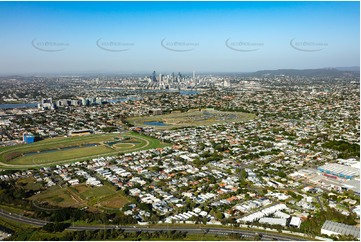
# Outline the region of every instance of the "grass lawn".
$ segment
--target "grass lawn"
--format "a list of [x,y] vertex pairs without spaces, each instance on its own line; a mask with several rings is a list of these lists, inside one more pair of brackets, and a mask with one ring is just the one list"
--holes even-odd
[[55,206],[64,207],[82,207],[85,205],[81,203],[80,203],[79,199],[72,194],[68,189],[69,188],[62,188],[58,186],[53,186],[42,192],[31,197],[30,200],[32,200],[36,202],[36,204],[39,204],[40,200],[42,202],[46,202],[51,205]]
[[[224,123],[237,122],[249,120],[255,118],[254,114],[238,112],[227,112],[212,110],[208,110],[206,109],[201,111],[197,110],[190,110],[187,112],[176,112],[169,114],[152,116],[144,117],[134,117],[127,119],[130,123],[136,126],[151,126],[157,129],[169,129],[178,127],[195,126],[203,126],[212,125],[218,123]],[[156,126],[144,124],[144,122],[163,122],[166,126]]]
[[[134,132],[128,132],[123,134],[106,134],[83,136],[84,137],[53,138],[27,145],[20,145],[0,148],[0,167],[2,168],[15,169],[13,168],[24,169],[44,166],[45,165],[54,165],[62,163],[67,163],[90,159],[98,156],[115,155],[121,153],[125,153],[148,149],[163,147],[170,145],[153,138],[138,134]],[[85,145],[88,144],[97,144],[97,146],[91,146],[73,147],[76,146]],[[127,137],[131,140],[120,141]],[[60,149],[68,146],[69,149],[61,150]],[[106,142],[116,142],[112,145]]]
[[90,187],[85,191],[82,193],[80,193],[80,197],[88,202],[94,200],[98,200],[104,197],[115,194],[115,190],[107,186],[102,186],[100,187]]
[[116,134],[110,133],[112,134],[103,134],[91,135],[79,137],[64,137],[50,138],[37,142],[30,144],[25,144],[13,146],[3,147],[0,148],[0,162],[9,162],[14,155],[20,155],[32,152],[37,152],[47,150],[56,150],[56,149],[69,147],[78,146],[86,144],[90,144],[99,143],[107,141],[112,141],[116,138],[121,138],[121,134]]
[[121,195],[120,191],[116,191],[115,187],[111,185],[104,185],[100,187],[92,187],[84,184],[80,184],[75,186],[64,188],[57,186],[53,186],[42,192],[31,197],[30,200],[33,200],[40,208],[42,201],[54,206],[65,207],[76,207],[80,208],[85,206],[89,208],[104,210],[109,209],[118,209],[122,207],[131,200],[126,197]]
[[93,143],[97,143],[112,140],[117,137],[121,137],[121,134],[116,134],[110,133],[112,134],[102,134],[92,135],[77,137],[62,137],[50,138],[37,142],[30,144],[25,144],[13,146],[3,147],[0,148],[0,162],[6,161],[4,158],[4,154],[11,152],[18,152],[22,153],[35,152],[45,150],[55,149],[81,145],[86,144]]
[[125,197],[119,194],[115,194],[114,196],[108,197],[99,203],[97,205],[102,208],[106,208],[117,209],[121,208],[130,201]]
[[72,186],[71,189],[75,192],[76,192],[80,194],[88,190],[89,188],[89,186],[84,184],[78,184],[80,185]]
[[170,145],[167,143],[161,142],[160,140],[150,137],[138,134],[139,133],[134,132],[130,132],[130,133],[125,136],[127,137],[131,137],[137,139],[139,143],[138,142],[137,146],[131,149],[128,149],[127,152],[131,152],[148,149],[161,148],[168,146]]
[[10,163],[14,165],[21,165],[32,164],[34,165],[50,163],[58,161],[66,160],[71,159],[81,158],[85,156],[99,155],[101,154],[114,152],[115,151],[105,146],[94,146],[92,147],[85,147],[68,150],[61,150],[53,152],[42,153],[38,154],[22,156],[11,161]]

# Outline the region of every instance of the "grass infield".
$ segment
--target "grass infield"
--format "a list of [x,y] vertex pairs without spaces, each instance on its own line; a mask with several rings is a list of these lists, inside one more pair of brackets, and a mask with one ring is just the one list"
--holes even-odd
[[[152,127],[158,129],[168,129],[185,127],[194,126],[207,126],[220,123],[228,123],[244,121],[250,120],[255,118],[256,116],[250,113],[234,112],[229,112],[219,111],[211,109],[205,109],[201,110],[190,110],[187,112],[181,112],[177,111],[170,114],[160,115],[141,117],[137,117],[127,118],[128,122],[135,126],[139,126]],[[156,125],[148,124],[153,122],[160,122],[164,125]]]
[[25,144],[14,146],[0,148],[0,168],[6,169],[25,169],[37,167],[41,167],[47,165],[54,165],[63,163],[67,163],[85,160],[101,156],[113,155],[132,152],[149,149],[165,147],[170,144],[164,143],[156,139],[133,132],[128,132],[120,134],[118,133],[104,134],[98,134],[79,137],[66,137],[52,138],[30,144]]

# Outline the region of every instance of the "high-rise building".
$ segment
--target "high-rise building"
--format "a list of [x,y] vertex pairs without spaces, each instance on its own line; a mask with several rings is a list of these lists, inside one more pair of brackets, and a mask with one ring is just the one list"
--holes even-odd
[[156,73],[157,72],[153,71],[152,76],[152,82],[156,82],[157,81],[156,78]]
[[193,80],[195,80],[195,71],[193,71]]
[[51,104],[52,102],[52,98],[42,98],[42,104],[46,104],[47,103]]
[[181,82],[182,80],[182,76],[180,72],[178,74],[177,80],[178,78],[178,82]]
[[44,110],[47,110],[51,108],[52,106],[52,98],[42,98],[41,104],[38,107]]

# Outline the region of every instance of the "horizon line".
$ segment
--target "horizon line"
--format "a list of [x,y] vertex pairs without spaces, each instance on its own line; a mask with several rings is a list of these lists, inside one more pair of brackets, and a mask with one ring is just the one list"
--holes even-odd
[[[66,71],[58,72],[54,71],[46,72],[35,72],[13,73],[1,73],[0,75],[1,77],[12,76],[25,76],[58,75],[132,75],[150,74],[155,71],[159,74],[178,73],[178,72],[183,73],[188,73],[192,74],[194,72],[200,74],[209,74],[213,73],[222,74],[240,74],[253,73],[261,71],[266,71],[289,70],[315,70],[330,69],[351,68],[358,69],[360,72],[360,65],[353,65],[355,66],[329,67],[305,68],[289,68],[267,69],[261,69],[254,71],[199,71],[195,70],[181,71],[176,70],[170,71],[163,70],[163,71],[149,70],[135,71]],[[358,71],[356,70],[341,70],[344,71]]]

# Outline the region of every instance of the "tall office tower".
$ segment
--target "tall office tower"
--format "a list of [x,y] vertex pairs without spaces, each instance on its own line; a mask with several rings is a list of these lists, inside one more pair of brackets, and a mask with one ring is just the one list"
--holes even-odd
[[173,71],[172,76],[172,82],[173,82],[177,81],[175,79],[175,75]]
[[159,74],[159,79],[158,80],[161,84],[163,80],[163,75],[161,74]]
[[193,71],[193,80],[195,80],[195,71]]
[[156,79],[156,73],[157,72],[153,71],[152,76],[152,81],[154,82],[158,81]]
[[182,80],[182,76],[180,72],[178,74],[178,82],[181,82]]

